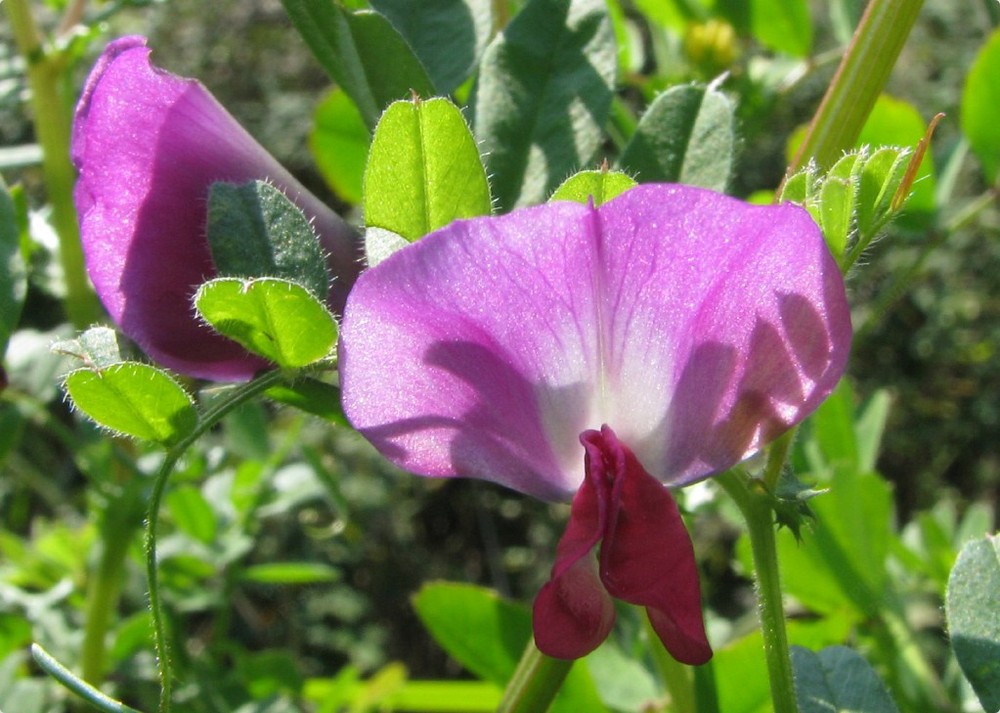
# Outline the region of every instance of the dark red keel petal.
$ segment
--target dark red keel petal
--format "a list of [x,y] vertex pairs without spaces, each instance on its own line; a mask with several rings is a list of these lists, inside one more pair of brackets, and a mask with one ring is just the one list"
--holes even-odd
[[533,627],[536,646],[543,653],[554,658],[567,659],[581,658],[594,650],[606,639],[612,628],[615,620],[615,612],[612,600],[602,584],[598,575],[596,558],[590,555],[578,560],[543,586],[535,600],[533,610]]
[[533,626],[536,645],[544,654],[557,658],[574,659],[584,656],[599,646],[608,635],[614,623],[615,615],[613,603],[600,580],[594,550],[604,531],[606,500],[598,495],[591,478],[587,477],[574,498],[567,527],[558,545],[550,581],[540,591],[533,606]]
[[645,471],[632,452],[605,425],[600,432],[589,431],[582,436],[591,448],[598,447],[604,452],[603,464],[617,471],[607,474],[614,483],[613,496],[608,506],[600,559],[601,580],[611,595],[624,601],[646,607],[655,630],[669,653],[680,662],[694,665],[706,663],[713,655],[705,633],[702,611],[699,578],[692,544],[674,500],[664,486]]

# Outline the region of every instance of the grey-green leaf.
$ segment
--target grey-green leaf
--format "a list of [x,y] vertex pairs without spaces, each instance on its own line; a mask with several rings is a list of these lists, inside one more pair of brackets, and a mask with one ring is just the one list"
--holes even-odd
[[794,670],[796,695],[800,713],[898,713],[898,709],[881,681],[866,660],[853,650],[840,646],[833,646],[816,653],[800,647],[792,647],[792,661]]
[[961,669],[971,684],[986,711],[1000,711],[1000,609],[998,605],[1000,589],[1000,537],[988,536],[968,543],[963,547],[949,578],[946,600],[946,610],[951,644]]
[[281,0],[296,28],[328,74],[354,100],[368,128],[374,127],[383,109],[393,101],[408,97],[412,91],[424,97],[433,96],[434,88],[423,67],[405,41],[386,18],[377,13],[369,11],[350,12],[332,0]]
[[97,326],[83,332],[75,339],[58,340],[51,345],[50,350],[54,353],[71,356],[81,361],[86,366],[93,369],[101,369],[123,361],[120,352],[116,333],[112,328]]
[[593,162],[610,109],[616,72],[617,54],[613,30],[604,0],[530,0],[504,31],[495,38],[483,55],[473,104],[475,134],[482,144],[500,208],[543,202],[566,176]]
[[225,277],[276,277],[294,280],[308,288],[315,296],[325,299],[329,290],[330,277],[318,238],[302,211],[277,188],[263,181],[256,180],[244,184],[214,183],[210,190],[207,223],[207,235],[218,274]]
[[491,0],[381,0],[371,0],[371,7],[385,16],[408,43],[425,68],[437,91],[442,94],[451,94],[472,72],[490,38],[493,22]]
[[735,149],[734,105],[724,94],[710,86],[684,85],[671,88],[659,95],[646,111],[620,160],[620,167],[637,177],[639,182],[677,182],[721,191],[725,189],[730,179]]

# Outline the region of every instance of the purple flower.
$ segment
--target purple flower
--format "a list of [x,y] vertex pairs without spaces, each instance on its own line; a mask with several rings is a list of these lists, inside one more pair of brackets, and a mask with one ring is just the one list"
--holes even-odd
[[697,571],[690,541],[666,487],[690,483],[738,464],[806,416],[831,392],[845,369],[851,338],[850,316],[841,275],[809,213],[792,205],[758,207],[706,190],[674,185],[643,185],[599,207],[556,203],[455,223],[402,250],[361,275],[345,306],[340,353],[344,407],[350,420],[384,455],[403,468],[427,476],[465,476],[486,479],[546,500],[575,497],[550,580],[534,603],[535,640],[542,652],[561,658],[581,657],[601,643],[613,624],[612,597],[646,607],[663,644],[681,662],[702,663],[712,655],[703,628]]
[[283,190],[309,217],[319,235],[335,278],[329,297],[330,306],[339,311],[358,271],[358,254],[353,232],[341,219],[307,191],[254,140],[199,82],[174,76],[151,65],[145,37],[124,37],[109,44],[91,73],[75,115],[72,152],[79,174],[75,194],[88,273],[113,321],[154,360],[181,373],[214,380],[247,380],[267,364],[235,343],[216,334],[197,320],[190,301],[196,287],[216,275],[205,233],[208,191],[214,181],[241,182],[264,178]]

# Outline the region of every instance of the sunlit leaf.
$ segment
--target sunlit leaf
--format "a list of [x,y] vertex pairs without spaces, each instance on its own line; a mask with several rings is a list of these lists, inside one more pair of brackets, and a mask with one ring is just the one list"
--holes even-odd
[[194,298],[195,307],[208,324],[221,334],[239,343],[247,349],[286,368],[302,367],[324,358],[332,349],[337,337],[336,323],[326,307],[305,288],[291,281],[268,278],[249,280],[234,278],[218,278],[201,285]]
[[393,103],[382,116],[375,130],[364,178],[364,209],[366,226],[390,231],[412,242],[456,219],[490,214],[492,206],[488,183],[477,145],[459,109],[447,99],[438,98],[424,101],[418,99]]
[[552,195],[550,201],[563,200],[585,203],[592,199],[595,206],[601,205],[637,185],[636,181],[623,172],[606,170],[587,170],[573,175],[560,185]]
[[978,54],[967,76],[961,102],[961,127],[973,150],[981,162],[986,179],[991,184],[997,181],[1000,170],[1000,123],[997,119],[997,109],[1000,105],[1000,29],[994,31]]
[[76,407],[102,426],[118,433],[171,446],[192,432],[197,423],[197,415],[191,398],[177,382],[164,371],[153,366],[136,362],[122,362],[99,369],[78,369],[65,377],[65,387]]

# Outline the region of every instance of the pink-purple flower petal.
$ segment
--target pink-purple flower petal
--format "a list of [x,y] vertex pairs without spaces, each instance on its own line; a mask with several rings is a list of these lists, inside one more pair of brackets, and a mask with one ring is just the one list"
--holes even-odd
[[555,202],[499,216],[457,222],[404,249],[360,277],[345,310],[341,347],[341,371],[345,410],[352,422],[380,451],[406,470],[432,476],[467,476],[491,480],[541,498],[565,498],[581,483],[579,433],[608,423],[654,478],[678,486],[733,466],[810,413],[835,386],[845,367],[850,345],[850,318],[842,279],[817,227],[805,211],[792,205],[757,207],[707,190],[673,185],[644,185],[598,207]]
[[282,189],[312,220],[336,277],[330,296],[331,307],[341,308],[358,269],[356,241],[349,227],[296,181],[235,120],[200,83],[172,75],[151,65],[144,37],[124,37],[109,44],[90,75],[76,113],[73,131],[73,158],[80,174],[75,193],[87,267],[96,289],[112,319],[156,361],[185,374],[217,380],[245,380],[266,364],[198,322],[190,302],[197,285],[216,275],[205,233],[208,190],[213,182],[265,179]]

